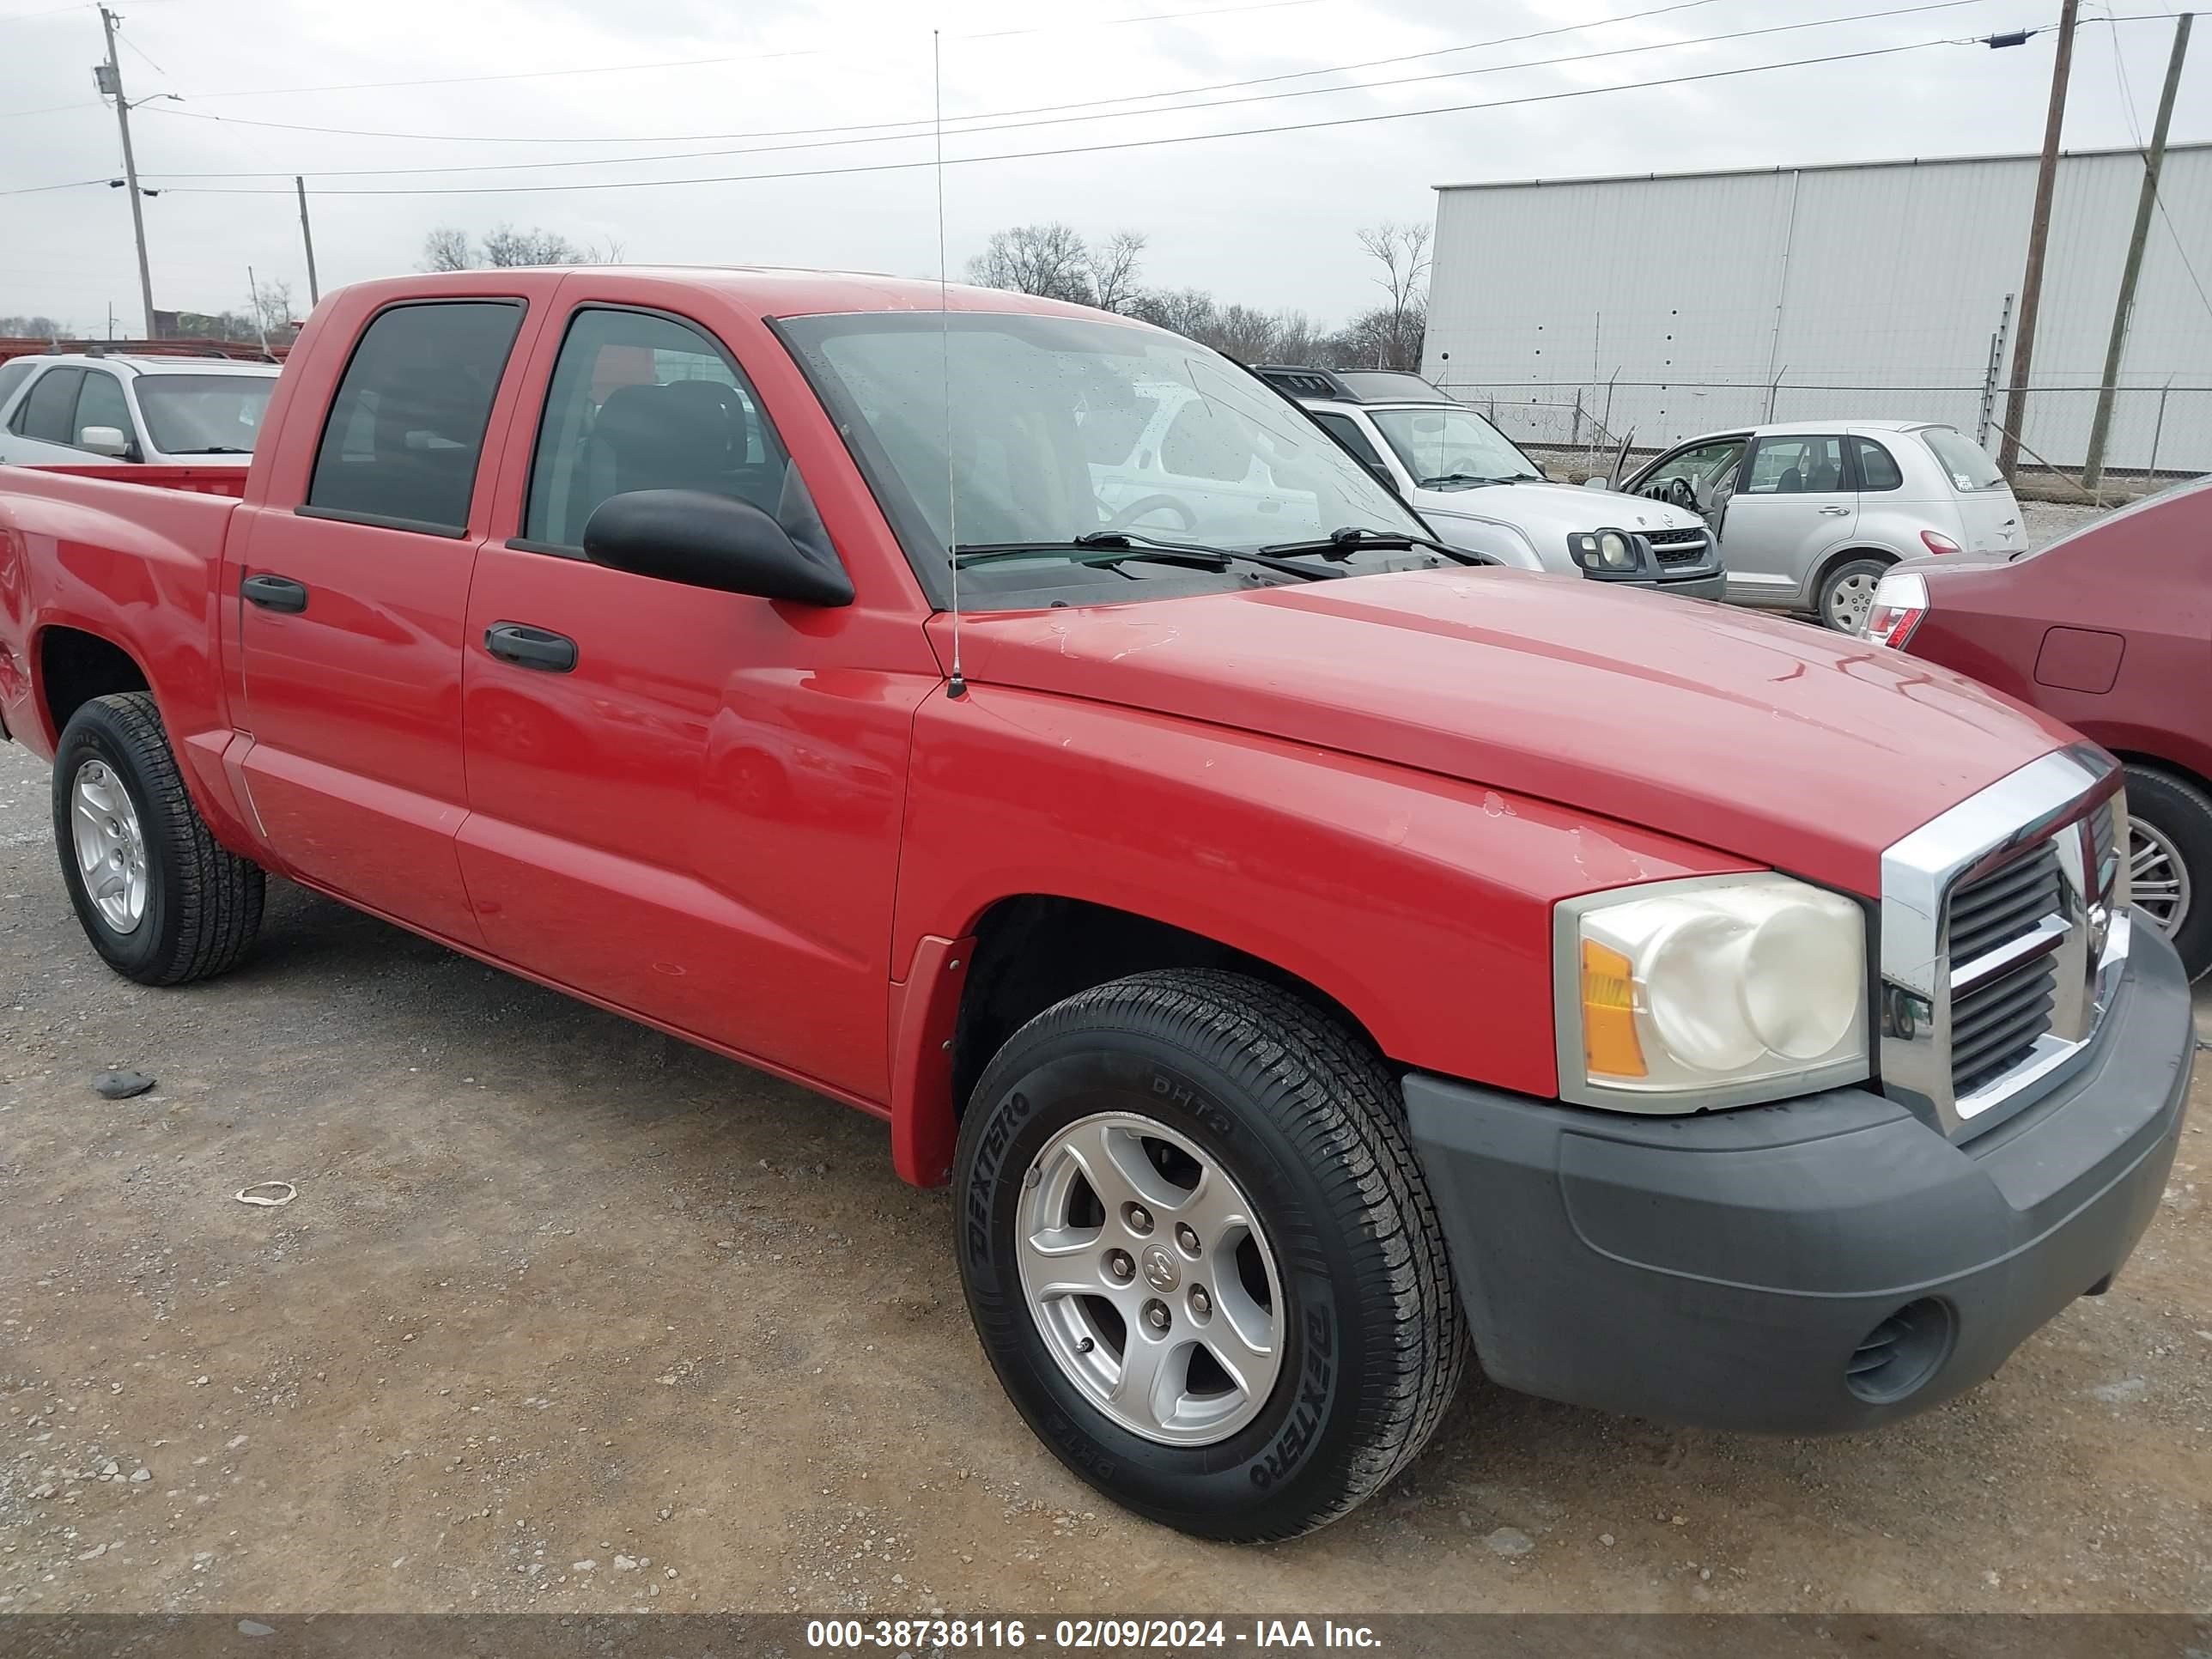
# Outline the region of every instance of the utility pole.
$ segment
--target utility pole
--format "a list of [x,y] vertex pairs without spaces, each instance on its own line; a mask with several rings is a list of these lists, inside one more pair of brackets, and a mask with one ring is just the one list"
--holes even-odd
[[252,267],[249,264],[247,270],[252,317],[264,355],[270,351],[264,314]]
[[2018,319],[2018,333],[1998,465],[2009,480],[2018,464],[2039,303],[2040,291],[2079,0],[2063,0],[2046,125],[2035,195]]
[[308,209],[303,175],[295,175],[295,188],[297,192],[312,307],[319,302],[319,289]]
[[2171,118],[2191,30],[2193,15],[2185,12],[2177,18],[2172,46],[2148,150],[2130,244],[2128,248],[2092,425],[2082,483],[2093,491],[2100,484],[2131,309],[2157,197]]
[[100,92],[113,96],[118,117],[125,177],[134,230],[146,337],[151,340],[157,335],[143,210],[128,118],[131,105],[125,94],[117,52],[115,32],[116,16],[105,4],[100,7],[106,48],[106,64],[95,67],[95,80]]

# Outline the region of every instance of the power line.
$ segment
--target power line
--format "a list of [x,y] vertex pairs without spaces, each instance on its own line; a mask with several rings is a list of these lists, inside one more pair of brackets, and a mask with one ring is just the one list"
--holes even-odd
[[94,100],[58,106],[45,106],[14,112],[0,112],[0,119],[22,118],[86,108],[102,108],[106,106]]
[[[1952,9],[1982,0],[1935,0],[1891,10],[1731,31],[1705,37],[1628,46],[1510,64],[1481,65],[1343,86],[1291,88],[1158,107],[1059,115],[966,127],[954,137],[1140,117],[1155,117],[1267,101],[1379,90],[1398,87],[1722,43],[1832,25]],[[318,178],[441,174],[483,171],[536,171],[556,168],[640,165],[651,162],[835,148],[929,137],[927,131],[818,139],[724,149],[540,161],[313,170]],[[163,179],[243,179],[290,176],[302,169],[287,167],[264,170],[161,173]]]
[[[1103,99],[986,112],[951,119],[971,122],[1194,95],[1370,69],[1516,44],[1635,21],[1713,3],[1716,0],[1674,0],[1642,11],[1484,40],[1315,69]],[[454,143],[541,144],[711,142],[728,138],[811,137],[883,131],[901,127],[932,127],[933,118],[795,129],[629,137],[599,137],[428,134],[268,121],[194,112],[169,110],[166,114],[212,122],[331,135]],[[1972,3],[1975,0],[1953,0],[1953,3]]]
[[[617,65],[591,65],[557,70],[283,88],[245,88],[193,94],[197,99],[238,98],[387,89],[653,71],[660,70],[714,66],[808,56],[843,55],[837,48],[813,47],[709,58],[694,58]],[[950,37],[971,40],[1236,15],[1325,3],[1328,0],[1254,0],[1253,3],[1072,21]]]
[[[1927,40],[1768,64],[1747,65],[1609,86],[1580,88],[1466,104],[1378,112],[1189,135],[1128,140],[1033,151],[947,157],[944,166],[1028,161],[1343,127],[1573,100],[1613,93],[1704,82],[1776,70],[1865,60],[1957,43],[1947,40]],[[911,170],[937,165],[927,159],[773,173],[535,185],[411,187],[343,187],[319,193],[326,196],[410,196],[555,193],[766,181]],[[289,187],[178,185],[167,187],[176,193],[290,194]]]

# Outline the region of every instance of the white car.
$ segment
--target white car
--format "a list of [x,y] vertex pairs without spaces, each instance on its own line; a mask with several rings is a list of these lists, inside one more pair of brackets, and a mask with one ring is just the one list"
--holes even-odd
[[0,365],[0,464],[40,465],[95,465],[104,460],[155,465],[242,467],[247,463],[279,371],[276,365],[190,357],[52,355],[21,357]]
[[1720,599],[1726,586],[1722,558],[1700,514],[1683,507],[1606,490],[1557,484],[1483,416],[1415,374],[1399,371],[1333,371],[1299,366],[1262,366],[1255,371],[1297,403],[1377,478],[1422,515],[1443,542],[1501,564],[1530,570],[1643,586],[1684,597]]
[[1698,513],[1713,527],[1726,568],[1726,597],[1730,603],[1811,612],[1831,629],[1856,632],[1863,624],[1883,572],[1899,560],[1960,552],[2000,556],[2026,546],[2019,503],[1996,464],[1971,439],[1948,425],[1918,422],[1828,420],[1777,424],[1705,434],[1671,448],[1631,477],[1622,489]]

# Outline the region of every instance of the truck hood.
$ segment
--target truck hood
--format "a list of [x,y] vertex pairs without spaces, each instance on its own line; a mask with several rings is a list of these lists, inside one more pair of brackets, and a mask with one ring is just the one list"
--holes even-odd
[[1522,481],[1505,484],[1413,491],[1412,504],[1427,518],[1456,517],[1514,524],[1538,539],[1540,549],[1565,556],[1565,539],[1572,534],[1610,528],[1629,531],[1704,528],[1704,521],[1694,514],[1649,498],[1547,482]]
[[1639,825],[1870,897],[1878,894],[1881,851],[1950,805],[2075,736],[2059,724],[1936,665],[1815,627],[1630,588],[1569,583],[1498,568],[1397,573],[1120,605],[964,617],[963,653],[968,679],[1136,708],[1394,763]]

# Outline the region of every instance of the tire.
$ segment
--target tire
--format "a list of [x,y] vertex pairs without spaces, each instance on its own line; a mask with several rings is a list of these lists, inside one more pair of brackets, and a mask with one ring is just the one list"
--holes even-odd
[[[244,956],[258,933],[266,882],[262,869],[218,845],[189,798],[152,696],[138,692],[100,696],[82,705],[70,718],[57,746],[52,793],[57,848],[70,901],[89,941],[113,969],[143,984],[168,987],[208,977],[230,969]],[[103,826],[120,862],[111,867],[136,872],[139,890],[137,915],[118,916],[91,891],[80,854],[80,830],[99,842]],[[80,777],[88,784],[87,799],[128,806],[128,812],[76,811]],[[110,864],[94,870],[93,881],[106,878]],[[128,905],[130,883],[118,902]]]
[[2130,881],[2144,883],[2134,896],[2139,916],[2150,916],[2175,946],[2192,981],[2212,970],[2212,797],[2198,786],[2165,771],[2130,762],[2124,768],[2128,811],[2131,821]]
[[1845,560],[1827,572],[1822,578],[1816,598],[1815,611],[1821,625],[1835,631],[1854,634],[1862,626],[1870,605],[1874,589],[1888,567],[1888,562],[1875,557],[1862,557]]
[[[962,1124],[954,1170],[956,1246],[967,1302],[986,1352],[1012,1401],[1045,1444],[1075,1473],[1124,1507],[1188,1533],[1240,1542],[1287,1538],[1337,1520],[1398,1474],[1427,1443],[1461,1382],[1469,1348],[1438,1220],[1409,1142],[1395,1081],[1380,1060],[1331,1017],[1284,991],[1226,971],[1146,971],[1067,998],[1018,1030],[986,1067]],[[1219,1260],[1185,1251],[1168,1206],[1141,1236],[1091,1195],[1097,1238],[1073,1228],[1054,1237],[1091,1239],[1051,1266],[1101,1291],[1033,1301],[1017,1237],[1062,1187],[1060,1146],[1119,1120],[1158,1130],[1138,1164],[1144,1197],[1190,1179],[1190,1158],[1206,1166],[1211,1211],[1186,1192],[1187,1214],[1211,1226],[1222,1202],[1240,1200],[1253,1225]],[[1100,1306],[1115,1294],[1172,1304],[1173,1327],[1158,1348],[1189,1356],[1176,1411],[1202,1419],[1237,1395],[1244,1406],[1169,1444],[1161,1428],[1139,1433],[1099,1403],[1097,1372],[1116,1370],[1139,1334],[1133,1319],[1123,1322],[1118,1355]],[[1273,1381],[1242,1392],[1212,1355],[1245,1355],[1228,1328],[1249,1322],[1255,1308],[1276,1324]],[[1103,1251],[1123,1245],[1143,1260],[1134,1284],[1114,1285]],[[1150,1240],[1190,1279],[1163,1291]],[[1105,1330],[1090,1355],[1068,1340],[1070,1322]],[[1196,1297],[1211,1284],[1212,1331]],[[1202,1397],[1201,1371],[1229,1390]]]

